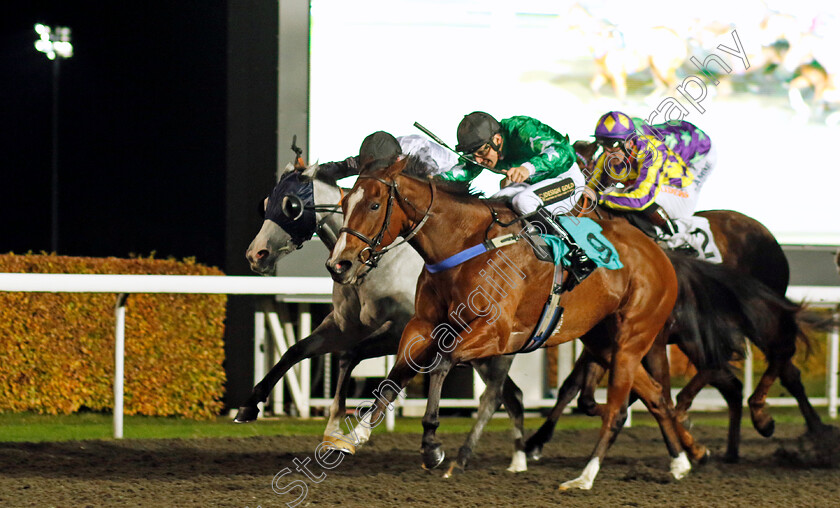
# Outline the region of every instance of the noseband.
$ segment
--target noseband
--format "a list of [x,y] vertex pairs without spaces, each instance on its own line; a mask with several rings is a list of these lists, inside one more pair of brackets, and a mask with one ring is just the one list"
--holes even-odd
[[356,237],[368,245],[359,252],[359,260],[364,264],[372,268],[376,267],[380,258],[387,252],[400,245],[407,242],[416,235],[430,217],[435,195],[435,188],[433,180],[429,178],[429,183],[431,191],[431,197],[429,206],[425,212],[423,217],[399,243],[388,245],[380,250],[376,250],[381,244],[385,234],[389,227],[395,199],[399,198],[409,204],[417,212],[417,207],[401,194],[394,180],[389,181],[370,175],[361,175],[357,178],[367,178],[375,180],[388,187],[389,193],[384,222],[376,236],[372,240],[361,232],[345,227],[340,228],[339,233],[347,233]]

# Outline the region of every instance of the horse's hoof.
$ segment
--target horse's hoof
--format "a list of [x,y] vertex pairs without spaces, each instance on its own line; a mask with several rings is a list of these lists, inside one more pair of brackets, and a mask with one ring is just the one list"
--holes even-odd
[[703,447],[704,449],[704,453],[698,458],[695,461],[698,466],[701,466],[706,464],[710,461],[711,455],[711,451],[707,448]]
[[600,468],[600,461],[597,457],[591,459],[587,464],[582,473],[578,478],[563,483],[559,486],[559,490],[563,491],[571,489],[575,489],[588,490],[592,488],[596,476]]
[[722,458],[723,462],[731,464],[734,464],[739,462],[739,456],[737,452],[734,453],[728,452]]
[[774,433],[775,427],[775,423],[772,418],[768,418],[764,423],[754,422],[754,426],[758,433],[762,436],[766,438],[771,437]]
[[823,436],[827,434],[832,434],[837,433],[838,429],[832,425],[824,424],[819,421],[813,428],[809,428],[805,431],[807,435],[816,437]]
[[[447,479],[452,477],[456,474],[464,473],[464,468],[457,463],[457,461],[453,461],[447,471],[443,474],[443,478]],[[425,470],[425,465],[424,468]]]
[[257,420],[257,416],[259,412],[258,406],[243,406],[239,407],[236,417],[234,419],[234,423],[247,423],[252,422]]
[[521,450],[518,450],[514,452],[511,463],[507,469],[508,472],[516,473],[523,472],[527,471],[527,460],[525,452]]
[[589,490],[592,488],[593,482],[590,480],[583,478],[579,478],[562,483],[558,488],[559,491],[566,491],[572,489]]
[[327,448],[349,455],[355,455],[356,449],[355,445],[345,440],[329,435],[325,435],[322,442],[328,444]]
[[526,450],[526,455],[528,459],[535,461],[539,461],[542,456],[542,445],[536,445],[532,449]]
[[676,480],[680,480],[687,476],[691,469],[691,464],[685,452],[681,452],[678,456],[671,460],[670,471]]
[[442,463],[445,458],[445,452],[438,446],[432,450],[428,453],[423,453],[423,464],[422,466],[424,470],[429,471],[438,467]]
[[691,462],[695,464],[701,464],[705,463],[708,459],[710,452],[708,448],[702,445],[694,444],[694,445],[685,449]]

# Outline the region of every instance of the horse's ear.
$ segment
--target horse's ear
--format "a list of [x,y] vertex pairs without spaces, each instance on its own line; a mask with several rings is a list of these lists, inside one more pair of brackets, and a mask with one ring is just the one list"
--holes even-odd
[[309,166],[303,171],[302,175],[310,179],[314,180],[317,173],[320,167],[318,161]]
[[407,162],[407,157],[402,157],[393,164],[384,170],[384,176],[387,177],[392,178],[396,176],[401,173],[406,166]]
[[285,166],[285,168],[281,170],[278,174],[278,180],[280,179],[288,173],[294,170],[294,168],[293,164],[289,163]]
[[578,140],[573,143],[573,147],[577,153],[584,155],[591,155],[597,148],[596,142],[587,140]]

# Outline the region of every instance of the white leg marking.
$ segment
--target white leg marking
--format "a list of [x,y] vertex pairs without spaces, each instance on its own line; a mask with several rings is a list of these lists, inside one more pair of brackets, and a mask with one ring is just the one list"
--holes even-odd
[[691,465],[689,460],[685,451],[682,451],[676,458],[672,459],[670,467],[670,471],[674,478],[678,480],[684,478],[688,474],[691,469]]
[[357,443],[357,447],[367,442],[371,434],[370,421],[370,413],[354,428],[354,433],[358,442]]
[[595,458],[591,459],[584,469],[580,477],[563,483],[560,487],[560,490],[565,490],[575,488],[586,490],[591,489],[595,478],[600,468],[599,458]]
[[525,452],[520,450],[514,452],[510,465],[506,470],[514,473],[527,471],[527,458]]
[[330,435],[343,434],[340,425],[341,421],[337,414],[338,410],[338,404],[335,399],[330,406],[330,416],[326,427],[324,433],[325,436]]

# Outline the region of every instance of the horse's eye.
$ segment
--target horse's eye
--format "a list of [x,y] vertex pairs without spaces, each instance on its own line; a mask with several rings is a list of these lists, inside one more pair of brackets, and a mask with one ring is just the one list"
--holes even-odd
[[370,209],[374,211],[379,209],[380,208],[380,204],[378,203],[372,203],[370,207]]

